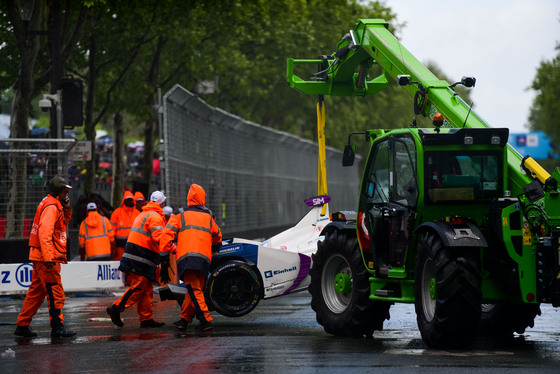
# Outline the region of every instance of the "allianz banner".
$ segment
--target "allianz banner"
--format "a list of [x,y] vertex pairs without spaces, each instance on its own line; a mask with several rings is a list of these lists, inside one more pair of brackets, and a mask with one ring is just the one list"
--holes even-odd
[[[124,278],[123,273],[118,270],[119,265],[119,261],[87,261],[85,262],[71,262],[61,265],[61,276],[64,289],[66,293],[77,292],[97,292],[117,290],[124,287]],[[20,263],[18,264],[0,264],[0,295],[25,294],[31,282],[32,272],[32,263]]]

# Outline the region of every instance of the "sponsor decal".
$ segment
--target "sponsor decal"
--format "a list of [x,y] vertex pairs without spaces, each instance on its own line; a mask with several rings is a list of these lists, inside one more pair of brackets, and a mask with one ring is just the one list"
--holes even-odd
[[20,265],[19,265],[15,273],[17,283],[22,287],[28,288],[30,286],[32,277],[32,272],[33,268],[31,263],[24,263]]
[[295,271],[297,270],[297,266],[293,266],[293,267],[285,269],[279,270],[273,270],[275,271],[269,270],[264,272],[265,276],[265,278],[270,278],[274,276],[275,275],[277,275],[289,272]]
[[100,264],[99,266],[98,264],[97,280],[103,280],[101,281],[120,279],[120,271],[116,268],[110,266],[112,265],[108,264]]
[[326,204],[330,201],[330,197],[327,195],[319,195],[321,196],[317,196],[309,198],[305,200],[306,205],[312,207]]
[[226,246],[221,248],[218,252],[220,254],[235,252],[242,250],[243,246],[241,245],[234,245],[232,246]]
[[277,286],[270,287],[266,289],[267,292],[279,290],[283,289],[286,287],[283,285],[275,285]]

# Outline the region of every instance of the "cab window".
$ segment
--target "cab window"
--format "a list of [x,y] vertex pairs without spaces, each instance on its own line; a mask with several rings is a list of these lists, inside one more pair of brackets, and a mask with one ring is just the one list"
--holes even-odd
[[395,202],[403,205],[412,206],[416,205],[417,198],[418,194],[417,181],[415,177],[416,167],[416,153],[414,143],[410,136],[405,135],[400,137],[390,138],[375,145],[373,161],[369,170],[365,188],[365,193],[368,203],[379,204],[377,203]]

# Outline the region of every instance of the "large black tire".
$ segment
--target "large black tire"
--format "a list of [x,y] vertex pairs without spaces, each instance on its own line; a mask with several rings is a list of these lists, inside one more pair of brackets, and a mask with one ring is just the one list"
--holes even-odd
[[477,327],[481,313],[481,269],[479,252],[477,248],[446,247],[438,236],[431,233],[426,233],[420,242],[417,255],[415,277],[415,307],[418,325],[423,340],[429,347],[444,348],[457,348],[466,346],[472,343],[476,337]]
[[513,333],[523,334],[527,327],[534,327],[534,320],[537,315],[541,315],[540,304],[483,304],[481,317],[479,325],[479,334],[485,336],[490,336],[502,338],[511,337]]
[[[371,336],[375,330],[382,330],[384,321],[390,319],[389,310],[391,303],[385,302],[372,302],[369,298],[370,291],[369,274],[364,266],[357,240],[353,234],[340,231],[335,231],[326,234],[324,241],[318,243],[318,249],[314,257],[312,268],[310,272],[311,280],[309,288],[312,297],[311,306],[316,313],[317,322],[323,326],[324,330],[328,333],[341,336]],[[346,280],[348,287],[342,292],[337,291],[335,284],[336,275],[343,276]]]
[[242,261],[234,260],[220,265],[210,273],[205,289],[207,303],[212,305],[217,312],[228,317],[241,317],[251,312],[258,304],[263,293],[263,287],[256,269],[252,266]]

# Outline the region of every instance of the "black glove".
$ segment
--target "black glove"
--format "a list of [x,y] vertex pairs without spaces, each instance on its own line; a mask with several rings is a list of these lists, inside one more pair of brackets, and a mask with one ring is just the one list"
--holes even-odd
[[161,265],[160,278],[160,284],[166,284],[170,282],[171,280],[169,274],[169,263],[165,263]]
[[214,244],[212,244],[212,252],[213,254],[217,254],[217,252],[221,249],[222,245],[221,241],[220,243]]

